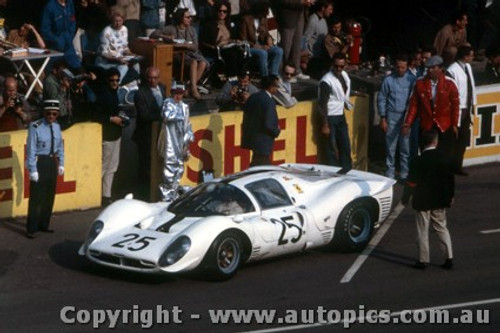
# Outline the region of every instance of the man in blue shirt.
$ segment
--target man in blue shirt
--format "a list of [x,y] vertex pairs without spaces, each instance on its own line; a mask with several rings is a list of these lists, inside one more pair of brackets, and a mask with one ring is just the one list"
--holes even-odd
[[31,239],[35,237],[35,232],[39,231],[46,232],[53,232],[49,227],[55,195],[57,176],[64,174],[64,159],[63,140],[59,124],[56,121],[59,109],[59,100],[46,100],[44,103],[44,118],[32,123],[29,128],[27,143],[27,167],[29,172],[30,184],[30,191],[28,208],[27,227],[27,232],[26,236]]
[[72,70],[81,68],[81,60],[78,56],[73,45],[73,41],[76,31],[76,27],[75,10],[73,0],[49,0],[42,13],[41,28],[41,33],[43,38],[46,42],[48,47],[64,53],[64,58],[68,65]]
[[416,79],[414,75],[408,73],[408,61],[406,57],[402,56],[397,56],[396,61],[395,72],[384,78],[377,100],[378,104],[378,111],[381,118],[380,125],[386,136],[386,167],[387,165],[386,177],[395,178],[396,170],[395,163],[397,150],[399,147],[399,175],[401,179],[406,179],[408,175],[410,146],[409,145],[409,136],[405,136],[401,135],[401,130],[404,120],[410,94],[414,83]]

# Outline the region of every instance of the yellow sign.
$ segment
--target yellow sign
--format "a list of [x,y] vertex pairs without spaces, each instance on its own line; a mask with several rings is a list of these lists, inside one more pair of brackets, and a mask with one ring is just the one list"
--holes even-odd
[[[101,190],[101,160],[102,150],[101,125],[93,123],[82,123],[73,126],[67,130],[63,131],[63,135],[65,155],[65,175],[58,176],[54,211],[62,211],[100,206]],[[9,132],[0,133],[0,217],[22,216],[27,214],[27,210],[29,194],[29,174],[25,166],[26,157],[25,153],[27,130]]]

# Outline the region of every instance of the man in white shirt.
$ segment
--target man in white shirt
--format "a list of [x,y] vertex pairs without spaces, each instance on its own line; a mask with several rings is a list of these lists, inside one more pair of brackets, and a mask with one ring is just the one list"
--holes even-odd
[[448,67],[447,74],[449,77],[453,78],[458,88],[460,104],[460,110],[458,135],[454,151],[455,173],[458,175],[467,176],[468,174],[463,169],[463,158],[466,148],[470,143],[470,129],[472,122],[472,115],[474,111],[474,107],[477,103],[475,84],[473,73],[470,64],[474,57],[474,50],[469,46],[460,46],[457,52],[457,60]]
[[319,84],[319,110],[322,121],[321,132],[326,141],[325,147],[326,153],[326,163],[329,165],[339,166],[342,168],[339,172],[344,173],[348,172],[352,167],[350,139],[349,138],[348,127],[345,116],[344,109],[352,110],[353,106],[349,101],[350,91],[350,78],[344,70],[346,63],[346,54],[339,52],[333,55],[333,60],[332,69],[324,75]]

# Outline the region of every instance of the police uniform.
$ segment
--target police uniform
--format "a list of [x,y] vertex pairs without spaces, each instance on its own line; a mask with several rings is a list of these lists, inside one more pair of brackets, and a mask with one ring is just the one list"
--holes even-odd
[[[32,238],[34,233],[38,231],[46,231],[50,232],[49,225],[52,212],[55,195],[57,176],[58,174],[62,175],[64,171],[64,155],[62,134],[59,124],[56,122],[50,123],[44,118],[32,123],[29,127],[27,143],[27,167],[30,174],[30,189],[27,224],[27,237]],[[58,110],[59,102],[56,100],[44,101],[44,110]]]

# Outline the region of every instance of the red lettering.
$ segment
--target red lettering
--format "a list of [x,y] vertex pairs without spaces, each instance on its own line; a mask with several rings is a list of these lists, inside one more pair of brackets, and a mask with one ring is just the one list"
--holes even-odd
[[[76,181],[64,181],[64,175],[62,176],[58,176],[57,179],[56,190],[56,194],[60,194],[67,193],[76,192]],[[30,182],[29,177],[29,172],[27,168],[24,168],[24,198],[29,198],[29,187]],[[26,162],[27,158],[26,149],[26,144],[24,148],[25,148],[24,161]]]
[[[11,201],[13,197],[13,191],[11,187],[9,188],[0,190],[0,201]],[[7,167],[5,168],[0,168],[0,180],[5,180],[12,179],[13,173],[12,167]],[[0,147],[0,159],[11,159],[13,154],[12,147],[8,146],[6,147]]]
[[[272,164],[277,165],[283,164],[287,160],[274,160],[274,152],[278,151],[282,151],[286,148],[285,140],[275,140],[273,148],[273,151],[271,155],[271,160]],[[286,129],[286,119],[279,119],[278,124],[279,122],[279,126],[282,131]]]
[[[214,166],[213,158],[209,151],[203,148],[203,143],[199,144],[203,140],[207,140],[211,142],[213,141],[213,131],[204,129],[203,130],[199,130],[194,133],[195,140],[190,145],[190,152],[194,158],[198,158],[202,162],[202,166],[201,170],[213,170]],[[191,181],[195,183],[200,183],[200,170],[193,170],[187,166],[187,178]]]
[[297,117],[296,140],[296,163],[300,163],[315,164],[317,163],[317,154],[313,155],[306,155],[307,143],[309,141],[314,141],[314,137],[310,139],[312,140],[308,140],[307,131],[308,128],[307,123],[307,116],[301,116]]
[[227,175],[231,174],[235,172],[235,165],[234,160],[238,155],[240,158],[240,169],[237,171],[247,169],[250,163],[250,151],[235,145],[235,125],[225,126],[224,161],[224,167],[223,174]]

